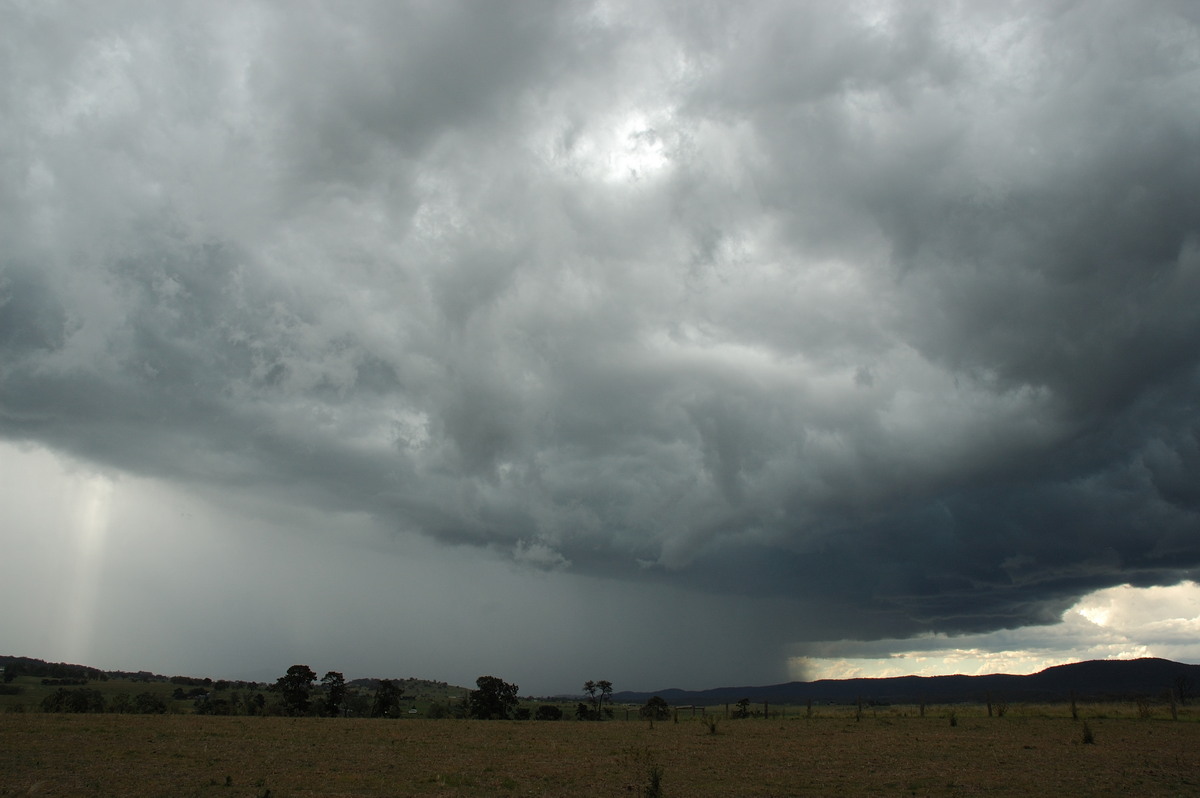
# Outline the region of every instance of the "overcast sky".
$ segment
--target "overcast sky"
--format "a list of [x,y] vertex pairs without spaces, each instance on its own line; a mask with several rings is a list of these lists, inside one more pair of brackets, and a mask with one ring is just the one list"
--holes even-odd
[[1200,519],[1200,7],[1191,2],[338,2],[0,2],[0,537],[0,601],[1,653],[219,677],[274,678],[295,662],[357,676],[418,676],[464,683],[491,672],[532,692],[575,690],[587,679],[610,678],[619,690],[767,683],[810,675],[1027,668],[1058,658],[1152,654],[1200,662]]

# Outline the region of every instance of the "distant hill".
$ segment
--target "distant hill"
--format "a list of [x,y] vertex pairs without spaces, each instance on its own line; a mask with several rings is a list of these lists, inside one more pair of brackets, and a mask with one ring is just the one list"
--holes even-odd
[[38,659],[17,656],[3,655],[0,659],[0,670],[2,668],[8,682],[18,675],[35,676],[54,679],[89,680],[102,680],[107,677],[101,670],[86,666],[66,663],[51,663]]
[[989,694],[1010,701],[1067,701],[1073,695],[1082,700],[1112,700],[1161,695],[1168,689],[1183,687],[1185,698],[1200,696],[1200,665],[1185,664],[1158,658],[1089,661],[1051,667],[1032,675],[935,676],[927,677],[914,676],[797,682],[765,686],[728,687],[697,691],[670,689],[651,692],[628,691],[614,694],[612,698],[615,703],[643,703],[652,696],[659,696],[672,705],[716,705],[736,702],[746,697],[753,703],[802,704],[807,702],[852,703],[859,699],[880,704],[979,702]]
[[[168,676],[145,671],[105,671],[85,665],[48,662],[40,659],[0,654],[0,672],[8,682],[19,676],[74,680],[82,682],[113,679],[140,682],[167,682],[188,686],[229,685],[239,689],[255,687],[265,689],[274,684],[276,677],[257,682],[218,680],[206,677]],[[471,689],[438,681],[409,677],[390,679],[404,694],[431,700],[447,700],[464,696]],[[347,682],[348,688],[373,691],[378,688],[381,678],[358,678]]]

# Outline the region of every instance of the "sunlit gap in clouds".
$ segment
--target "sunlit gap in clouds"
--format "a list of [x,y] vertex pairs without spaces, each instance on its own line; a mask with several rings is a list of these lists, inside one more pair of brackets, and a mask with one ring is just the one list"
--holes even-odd
[[99,597],[100,572],[103,564],[104,546],[109,526],[113,487],[111,480],[101,475],[93,475],[83,483],[74,520],[75,531],[71,578],[68,584],[63,649],[74,661],[85,662],[91,650],[92,634],[96,621],[96,613]]
[[673,165],[672,152],[678,147],[677,134],[673,127],[673,108],[661,108],[648,111],[634,108],[616,111],[586,125],[565,122],[549,131],[548,140],[542,143],[543,152],[548,161],[569,174],[603,185],[631,185],[667,174]]
[[1200,662],[1200,584],[1187,581],[1168,587],[1137,588],[1127,585],[1099,590],[1084,597],[1063,614],[1062,621],[1056,625],[960,636],[932,635],[905,640],[839,641],[807,647],[808,655],[791,657],[788,664],[791,678],[798,680],[893,677],[907,675],[976,675],[996,673],[1029,674],[1060,664],[1084,660],[1156,657],[1186,662]]

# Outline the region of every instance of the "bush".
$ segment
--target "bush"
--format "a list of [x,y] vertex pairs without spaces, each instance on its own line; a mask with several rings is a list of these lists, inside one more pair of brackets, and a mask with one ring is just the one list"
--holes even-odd
[[534,717],[537,720],[560,720],[563,716],[562,710],[558,706],[550,705],[542,705],[537,708]]
[[42,710],[46,712],[89,713],[99,713],[104,712],[106,707],[104,697],[98,690],[86,688],[70,690],[59,688],[56,692],[48,695],[42,700]]
[[648,768],[648,777],[647,784],[643,791],[644,798],[661,798],[662,794],[662,787],[661,783],[663,772],[662,767],[656,764],[651,764]]
[[133,701],[133,711],[139,714],[165,714],[167,710],[166,702],[156,694],[148,692],[144,692],[136,696]]

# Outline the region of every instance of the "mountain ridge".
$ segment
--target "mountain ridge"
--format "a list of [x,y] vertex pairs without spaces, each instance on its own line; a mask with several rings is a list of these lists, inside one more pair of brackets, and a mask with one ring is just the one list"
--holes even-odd
[[958,703],[984,700],[989,694],[1010,701],[1065,701],[1073,697],[1086,700],[1109,700],[1161,695],[1167,690],[1175,690],[1184,704],[1194,692],[1200,692],[1200,666],[1158,658],[1142,658],[1130,660],[1092,660],[1053,666],[1033,674],[1015,674],[910,676],[799,681],[763,686],[724,687],[701,690],[668,689],[656,691],[624,691],[612,694],[615,703],[642,703],[656,695],[673,705],[711,705],[736,702],[744,698],[756,703],[764,702],[793,704],[809,702],[851,703],[861,700],[873,703]]

